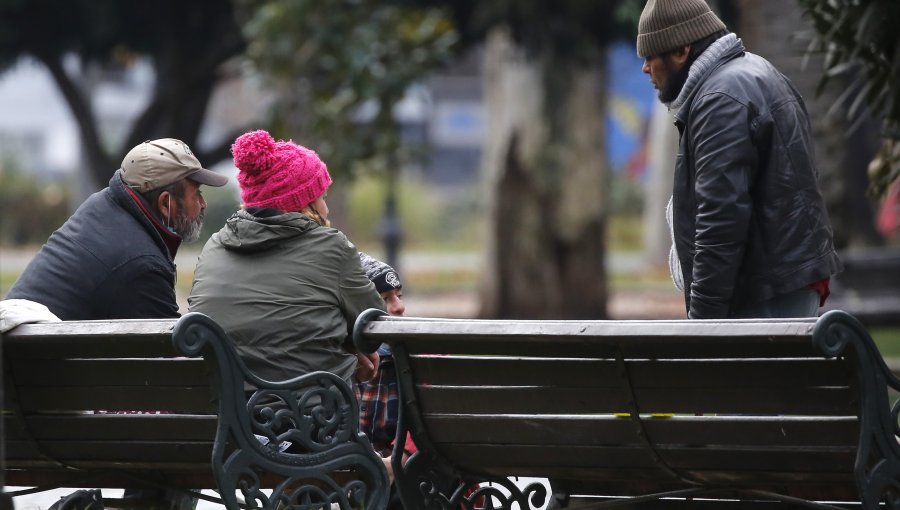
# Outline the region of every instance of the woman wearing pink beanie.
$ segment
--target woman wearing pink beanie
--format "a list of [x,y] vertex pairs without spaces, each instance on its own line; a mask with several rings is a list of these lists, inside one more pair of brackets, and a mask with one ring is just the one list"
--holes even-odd
[[[204,313],[217,322],[229,335],[249,369],[264,379],[275,381],[284,380],[317,370],[333,372],[351,384],[358,360],[349,337],[358,314],[369,308],[385,308],[380,296],[361,268],[357,248],[339,231],[330,227],[325,194],[332,181],[325,165],[315,152],[290,141],[275,141],[266,131],[253,131],[240,136],[232,146],[243,205],[205,245],[196,266],[192,290],[188,301],[190,310]],[[374,375],[375,366],[372,358],[360,357],[359,379],[367,379]]]

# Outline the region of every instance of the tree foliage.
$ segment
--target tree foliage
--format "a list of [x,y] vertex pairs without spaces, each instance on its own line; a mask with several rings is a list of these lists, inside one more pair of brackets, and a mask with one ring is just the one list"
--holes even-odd
[[432,8],[407,8],[377,0],[244,0],[240,7],[251,16],[244,30],[250,43],[247,54],[257,68],[272,79],[278,93],[274,113],[273,128],[280,137],[297,136],[320,153],[331,169],[339,174],[363,168],[382,170],[396,167],[403,158],[401,141],[392,111],[410,87],[453,57],[457,36],[443,10]]
[[[103,187],[118,166],[121,156],[131,147],[144,140],[168,136],[180,138],[193,146],[200,160],[209,165],[228,157],[232,136],[211,148],[198,147],[196,143],[214,88],[226,71],[226,63],[242,52],[245,46],[230,0],[162,0],[150,2],[135,0],[0,0],[0,70],[6,69],[25,55],[31,55],[47,67],[70,108],[81,135],[82,148],[96,184]],[[151,98],[128,132],[123,134],[102,132],[93,109],[89,75],[95,69],[125,69],[138,57],[149,57],[156,74]],[[75,61],[66,59],[76,55]]]
[[813,22],[817,35],[810,50],[825,53],[825,70],[820,83],[820,89],[830,80],[840,76],[850,76],[852,81],[840,101],[844,104],[849,104],[848,115],[853,118],[865,104],[883,121],[883,146],[870,165],[870,195],[882,196],[889,184],[900,177],[900,31],[896,30],[900,22],[900,3],[895,0],[797,0]]
[[33,174],[23,171],[18,162],[4,159],[0,164],[0,245],[16,245],[39,244],[45,241],[49,236],[68,216],[68,190],[60,184],[43,182],[35,178]]
[[405,4],[438,6],[450,8],[463,45],[481,44],[492,29],[501,26],[507,27],[512,38],[532,55],[548,52],[558,58],[575,60],[582,63],[591,63],[600,58],[608,42],[626,37],[633,38],[636,34],[637,21],[644,3],[638,0],[598,1],[568,0],[558,0],[550,2],[542,0],[497,0],[488,2],[477,0],[398,0]]

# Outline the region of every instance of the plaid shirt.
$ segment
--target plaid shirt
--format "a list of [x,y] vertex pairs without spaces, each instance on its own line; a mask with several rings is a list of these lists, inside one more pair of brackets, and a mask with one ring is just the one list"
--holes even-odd
[[359,403],[360,419],[360,429],[368,437],[376,451],[383,456],[389,455],[395,438],[399,411],[399,398],[397,378],[395,364],[389,349],[379,348],[380,363],[376,377],[370,382],[358,382],[355,389],[356,396]]

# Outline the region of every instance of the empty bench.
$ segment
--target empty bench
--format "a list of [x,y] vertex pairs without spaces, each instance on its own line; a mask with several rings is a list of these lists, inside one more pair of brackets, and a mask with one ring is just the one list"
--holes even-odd
[[388,477],[383,464],[358,428],[358,408],[352,391],[343,380],[330,373],[317,372],[284,382],[266,382],[248,372],[220,327],[203,314],[191,313],[177,320],[76,321],[22,325],[3,335],[3,438],[6,485],[33,487],[166,488],[181,492],[207,488],[218,489],[222,503],[232,510],[242,505],[267,508],[353,508],[382,509],[387,499]]
[[460,503],[491,495],[498,508],[537,508],[546,502],[549,494],[539,482],[520,489],[508,477],[548,477],[553,487],[568,494],[590,496],[590,508],[664,502],[692,507],[738,505],[793,507],[831,501],[872,510],[882,502],[895,509],[900,501],[900,447],[897,440],[897,410],[889,405],[888,388],[900,389],[900,382],[890,373],[868,333],[851,315],[835,310],[818,319],[667,321],[550,321],[458,320],[390,317],[371,309],[358,319],[353,338],[361,350],[372,351],[383,341],[391,345],[397,365],[402,406],[398,442],[410,431],[419,451],[403,468],[394,464],[395,478],[406,509],[459,508]]

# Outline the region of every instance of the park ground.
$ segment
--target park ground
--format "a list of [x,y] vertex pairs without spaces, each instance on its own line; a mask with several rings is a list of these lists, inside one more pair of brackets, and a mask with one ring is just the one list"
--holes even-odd
[[[398,268],[404,283],[404,298],[409,316],[472,318],[477,316],[479,309],[478,286],[479,272],[483,264],[478,252],[446,252],[412,251],[402,254]],[[610,274],[609,316],[616,319],[668,319],[685,317],[681,295],[673,285],[665,269],[648,267],[639,253],[622,252],[610,254],[607,263]],[[0,297],[4,296],[34,254],[35,249],[0,249]],[[198,255],[197,250],[183,250],[177,255],[178,279],[176,290],[182,312],[186,311],[186,298],[190,291],[194,265]]]

